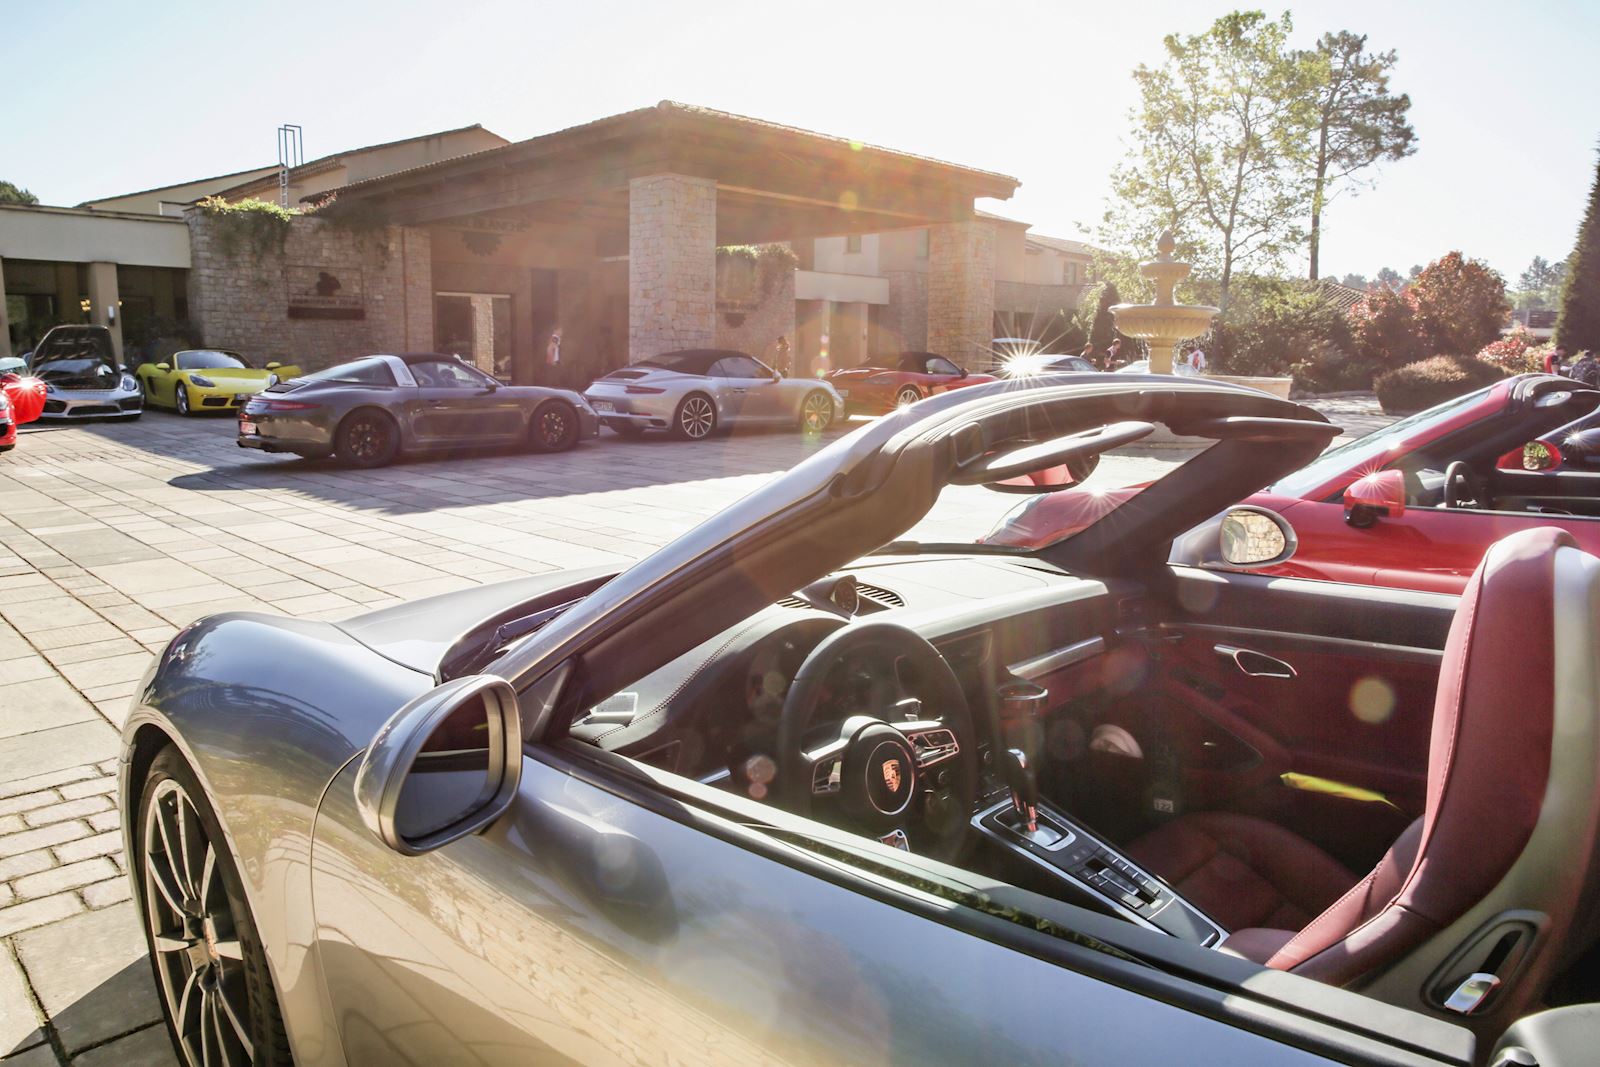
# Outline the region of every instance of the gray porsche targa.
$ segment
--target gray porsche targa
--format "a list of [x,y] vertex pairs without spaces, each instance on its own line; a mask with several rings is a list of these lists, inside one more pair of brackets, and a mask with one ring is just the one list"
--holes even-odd
[[599,421],[585,399],[575,392],[545,387],[506,385],[456,356],[430,353],[370,356],[274,384],[248,400],[238,414],[238,446],[310,457],[334,456],[348,465],[365,468],[387,465],[402,453],[522,444],[541,452],[565,451],[598,432]]
[[[1600,565],[1559,530],[1527,530],[1495,545],[1463,597],[1254,575],[1294,551],[1286,518],[1233,503],[1313,458],[1337,431],[1312,409],[1211,380],[1080,374],[975,386],[921,401],[856,430],[622,573],[564,572],[490,585],[329,623],[236,612],[203,619],[177,634],[140,684],[125,724],[120,790],[130,874],[173,1040],[186,1064],[761,1064],[1420,1065],[1506,1063],[1591,1064],[1600,1012],[1573,1004],[1592,996],[1600,780]],[[985,491],[1081,493],[1102,515],[1059,542],[1028,550],[974,543],[1013,498]],[[1135,495],[1104,496],[1069,475],[1163,427],[1206,446]]]

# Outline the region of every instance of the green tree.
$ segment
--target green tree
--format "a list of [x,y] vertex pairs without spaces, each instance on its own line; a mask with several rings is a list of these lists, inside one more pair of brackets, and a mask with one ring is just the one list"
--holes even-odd
[[1535,256],[1527,269],[1522,272],[1518,279],[1518,288],[1514,295],[1514,306],[1520,310],[1546,308],[1557,302],[1566,271],[1565,263],[1552,263],[1539,256]]
[[1115,328],[1114,317],[1110,311],[1111,307],[1121,302],[1115,282],[1107,281],[1102,283],[1096,296],[1094,314],[1088,332],[1088,342],[1093,345],[1095,357],[1102,360],[1109,346],[1119,335]]
[[1386,267],[1379,270],[1376,276],[1378,284],[1390,289],[1396,289],[1400,288],[1404,280],[1398,272],[1391,268]]
[[1600,348],[1600,165],[1597,165],[1596,176],[1574,250],[1567,261],[1565,282],[1562,287],[1556,339],[1571,351]]
[[1384,160],[1398,160],[1415,152],[1416,136],[1406,117],[1411,103],[1407,94],[1391,95],[1388,88],[1389,74],[1398,58],[1396,52],[1366,53],[1367,36],[1343,31],[1323,34],[1314,49],[1302,55],[1308,82],[1316,96],[1313,123],[1310,131],[1312,171],[1309,240],[1309,278],[1318,279],[1322,216],[1330,201],[1361,172]]
[[38,204],[38,197],[26,189],[4,180],[0,180],[0,203],[10,203],[28,205]]
[[1302,246],[1307,189],[1303,178],[1309,158],[1306,130],[1310,119],[1309,67],[1285,46],[1292,22],[1288,12],[1275,22],[1257,11],[1226,14],[1202,34],[1165,37],[1166,60],[1156,69],[1141,65],[1134,73],[1141,100],[1132,113],[1133,141],[1128,158],[1112,173],[1113,199],[1101,229],[1115,246],[1150,250],[1161,230],[1171,229],[1178,241],[1178,252],[1219,281],[1219,303],[1225,310],[1233,278],[1237,271],[1275,267],[1287,252]]
[[1355,273],[1347,273],[1341,281],[1341,284],[1354,289],[1367,289],[1369,284],[1367,277],[1363,275]]

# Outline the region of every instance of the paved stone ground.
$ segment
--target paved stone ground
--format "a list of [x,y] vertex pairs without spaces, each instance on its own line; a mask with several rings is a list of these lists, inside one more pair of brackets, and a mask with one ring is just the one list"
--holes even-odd
[[[422,595],[549,570],[637,559],[826,444],[790,433],[743,435],[695,443],[623,440],[608,434],[560,457],[508,453],[416,461],[369,473],[236,449],[231,418],[191,420],[153,412],[135,424],[25,428],[19,448],[0,460],[0,847],[0,1060],[11,1066],[115,1063],[122,1067],[172,1062],[128,889],[113,793],[117,730],[151,654],[194,618],[223,610],[252,609],[310,618],[335,618]],[[970,538],[991,526],[1016,500],[979,489],[951,492],[912,536]],[[1107,486],[1154,478],[1187,456],[1180,450],[1154,449],[1107,458],[1095,480]],[[1332,419],[1361,433],[1384,421],[1370,401],[1339,400],[1325,406]]]

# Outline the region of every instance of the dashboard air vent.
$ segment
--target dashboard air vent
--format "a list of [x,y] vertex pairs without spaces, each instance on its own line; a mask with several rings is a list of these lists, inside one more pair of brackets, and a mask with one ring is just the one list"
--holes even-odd
[[903,607],[905,602],[900,595],[890,590],[864,583],[857,583],[857,590],[858,596],[888,607]]
[[805,600],[797,596],[791,594],[780,598],[775,602],[779,606],[787,608],[804,610],[813,606]]

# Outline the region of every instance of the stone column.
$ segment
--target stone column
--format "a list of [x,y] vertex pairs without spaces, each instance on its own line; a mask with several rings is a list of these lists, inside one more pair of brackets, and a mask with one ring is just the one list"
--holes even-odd
[[0,358],[10,357],[12,353],[9,330],[9,322],[6,309],[6,294],[3,259],[0,259]]
[[124,356],[122,325],[119,303],[120,297],[117,276],[117,264],[108,262],[91,262],[87,266],[88,297],[90,301],[90,323],[109,326],[115,355],[119,363],[123,362]]
[[981,369],[989,357],[993,332],[994,296],[995,237],[993,224],[977,219],[935,226],[930,229],[928,286],[927,350],[943,355],[968,370]]
[[629,271],[629,362],[636,362],[671,350],[715,346],[715,258],[717,201],[715,180],[672,174],[657,174],[630,180]]

